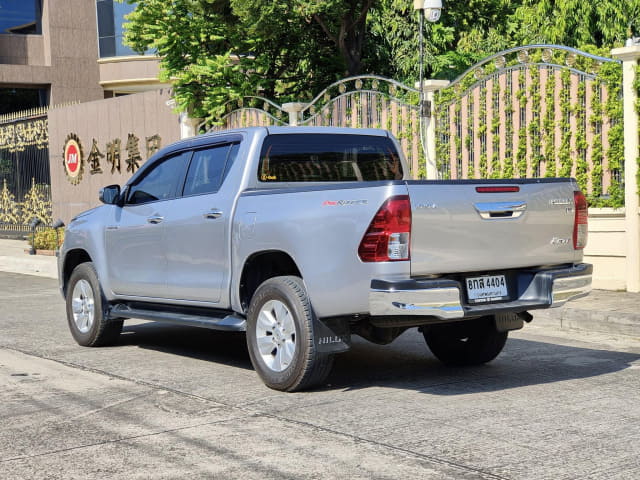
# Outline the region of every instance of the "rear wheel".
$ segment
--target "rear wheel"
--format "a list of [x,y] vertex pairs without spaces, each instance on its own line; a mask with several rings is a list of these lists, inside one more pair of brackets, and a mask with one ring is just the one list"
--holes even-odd
[[271,388],[283,391],[297,391],[317,385],[327,377],[332,366],[334,356],[317,352],[314,340],[313,326],[314,314],[301,278],[290,276],[272,278],[261,284],[252,298],[247,317],[247,344],[253,366],[265,384]]
[[72,335],[78,344],[92,347],[113,344],[117,339],[122,330],[123,320],[109,320],[106,315],[106,306],[95,269],[91,262],[86,262],[77,266],[72,273],[66,291],[66,305],[68,324]]
[[498,356],[504,347],[509,333],[497,331],[492,317],[484,317],[471,321],[431,327],[423,332],[427,344],[433,354],[444,364],[454,366],[464,366],[477,365],[489,362]]

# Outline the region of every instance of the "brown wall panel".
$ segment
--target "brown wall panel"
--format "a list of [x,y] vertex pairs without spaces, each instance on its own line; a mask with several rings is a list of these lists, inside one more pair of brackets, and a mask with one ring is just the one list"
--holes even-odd
[[[170,90],[164,89],[110,99],[51,109],[49,115],[50,159],[52,189],[53,219],[61,218],[66,223],[74,216],[87,209],[99,205],[98,190],[107,184],[123,184],[131,177],[131,172],[127,172],[127,145],[128,135],[132,134],[139,139],[138,147],[142,159],[141,166],[147,158],[146,137],[158,134],[161,138],[161,146],[165,146],[179,139],[179,117],[165,104],[170,98]],[[83,174],[78,184],[72,184],[67,177],[63,164],[63,150],[68,134],[75,134],[80,141],[83,152]],[[116,139],[121,139],[121,172],[111,173],[111,164],[107,163],[107,144]],[[101,173],[90,173],[91,167],[88,161],[94,138],[97,142],[98,150],[106,157],[100,158]]]

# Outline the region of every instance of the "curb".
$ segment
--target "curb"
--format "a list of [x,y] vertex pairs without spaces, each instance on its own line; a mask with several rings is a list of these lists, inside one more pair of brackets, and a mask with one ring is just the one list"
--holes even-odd
[[0,271],[19,274],[34,275],[58,280],[57,263],[57,257],[53,256],[33,256],[25,255],[26,258],[11,256],[0,256]]
[[590,295],[581,299],[571,302],[560,308],[533,311],[534,318],[533,325],[551,326],[565,330],[574,330],[605,334],[629,336],[640,340],[640,294],[624,292],[593,290]]

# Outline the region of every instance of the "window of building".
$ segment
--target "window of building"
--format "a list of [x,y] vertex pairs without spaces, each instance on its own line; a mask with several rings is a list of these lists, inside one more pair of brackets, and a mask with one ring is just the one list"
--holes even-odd
[[41,0],[3,0],[0,4],[0,34],[37,34],[41,33],[40,27],[41,7]]
[[96,0],[98,32],[100,58],[122,56],[137,55],[137,53],[123,43],[123,36],[124,32],[123,25],[126,21],[124,17],[135,9],[135,4],[121,3],[114,0]]
[[10,113],[21,111],[37,107],[47,106],[48,102],[48,90],[44,88],[40,89],[36,88],[0,88],[0,99],[3,99],[0,103],[0,115]]

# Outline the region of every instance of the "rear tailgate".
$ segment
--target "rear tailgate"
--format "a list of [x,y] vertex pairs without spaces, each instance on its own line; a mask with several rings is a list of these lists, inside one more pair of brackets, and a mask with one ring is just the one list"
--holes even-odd
[[[412,208],[411,261],[411,276],[468,272],[486,272],[506,269],[572,263],[582,260],[582,251],[573,249],[574,191],[579,189],[572,179],[531,179],[527,180],[463,181],[407,181]],[[510,187],[510,192],[494,192],[488,187]],[[477,190],[490,190],[483,194]]]

